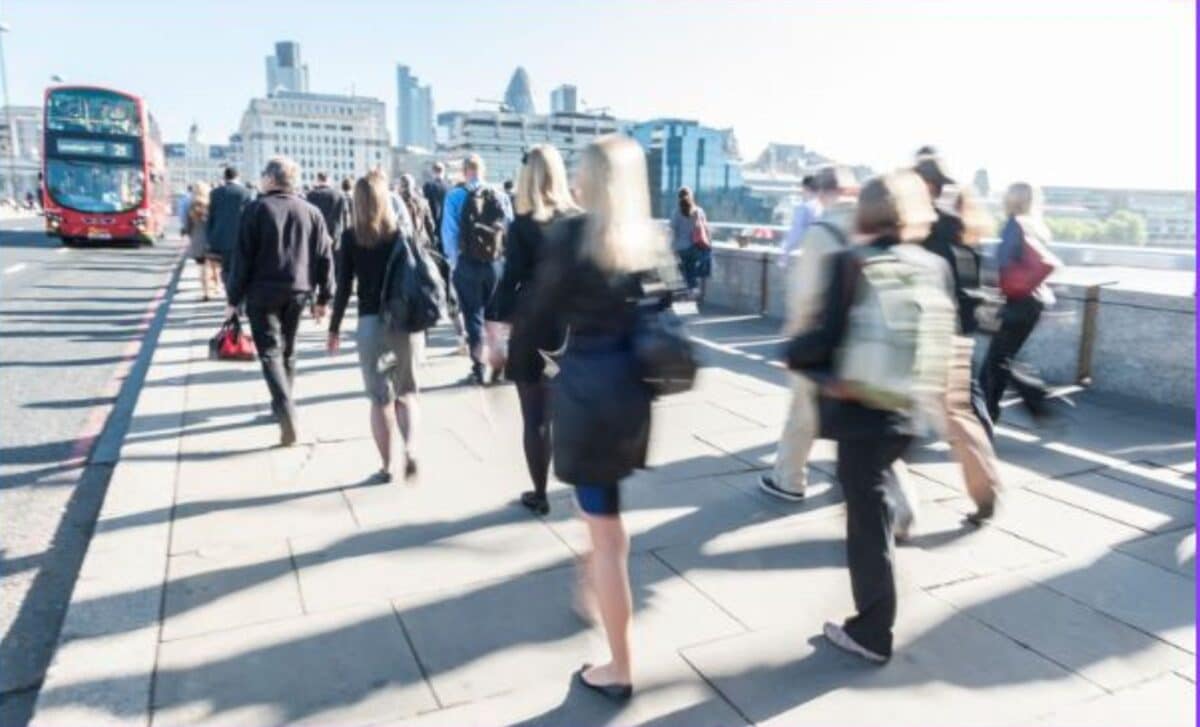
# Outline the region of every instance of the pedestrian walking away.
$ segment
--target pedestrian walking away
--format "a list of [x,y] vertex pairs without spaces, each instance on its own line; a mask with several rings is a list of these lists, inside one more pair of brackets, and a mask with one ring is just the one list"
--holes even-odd
[[686,186],[678,190],[678,205],[671,218],[670,225],[672,249],[678,260],[678,265],[693,299],[702,298],[702,286],[711,273],[712,258],[711,245],[711,234],[704,210],[695,201],[692,190]]
[[293,397],[295,380],[295,340],[302,312],[316,294],[313,317],[320,323],[333,292],[333,264],[332,245],[321,212],[298,195],[299,166],[287,157],[275,157],[268,161],[262,177],[263,194],[246,209],[228,277],[226,318],[232,317],[245,304],[259,358],[271,397],[271,407],[281,426],[281,445],[290,446],[299,439],[297,413]]
[[331,186],[327,172],[321,171],[316,174],[316,184],[306,195],[307,201],[315,206],[321,211],[336,254],[344,231],[349,223],[349,206],[346,195],[342,191]]
[[559,479],[574,486],[576,499],[590,536],[591,550],[585,565],[581,602],[594,601],[607,637],[611,659],[599,666],[584,665],[575,678],[585,687],[619,700],[630,697],[633,679],[630,638],[631,600],[628,567],[629,542],[620,513],[620,481],[645,464],[651,426],[651,390],[640,374],[632,339],[639,319],[638,302],[649,279],[666,277],[661,268],[674,266],[651,221],[645,156],[636,142],[624,136],[606,136],[583,151],[579,173],[579,201],[588,213],[568,218],[540,267],[525,323],[529,331],[548,331],[558,324],[571,330],[554,384],[552,415],[554,472]]
[[445,165],[436,161],[431,167],[431,178],[422,185],[422,192],[428,203],[434,219],[433,235],[438,269],[446,286],[447,296],[447,313],[451,320],[458,340],[458,353],[465,356],[468,352],[464,327],[456,292],[451,279],[450,266],[442,234],[445,201],[448,191],[448,185],[445,178]]
[[521,315],[551,245],[555,244],[554,230],[559,223],[580,211],[571,196],[564,161],[553,145],[536,145],[526,153],[520,175],[515,217],[506,242],[504,271],[496,295],[498,317],[512,326],[505,368],[508,378],[515,383],[520,404],[523,427],[522,443],[533,489],[520,494],[521,503],[536,514],[546,515],[550,508],[546,493],[551,453],[551,386],[545,372],[545,360],[542,352],[560,350],[564,340],[564,332],[555,319],[547,318],[547,328],[532,331]]
[[[839,167],[827,167],[820,170],[814,180],[817,204],[822,211],[821,224],[808,223],[799,257],[789,270],[786,294],[786,316],[782,334],[789,338],[816,325],[824,300],[824,292],[828,284],[828,258],[848,246],[855,207],[854,197],[856,183],[849,170]],[[787,417],[780,438],[773,470],[759,477],[760,488],[768,494],[787,501],[799,501],[805,497],[808,481],[808,459],[819,432],[819,420],[817,402],[818,386],[807,377],[793,372],[789,374],[791,394]]]
[[854,228],[867,242],[836,253],[817,325],[794,337],[788,347],[788,365],[821,383],[823,427],[837,442],[837,473],[846,501],[848,563],[856,612],[842,624],[826,623],[823,633],[834,645],[878,664],[891,658],[897,605],[893,552],[893,502],[887,483],[889,469],[902,455],[925,417],[940,415],[953,329],[950,274],[943,262],[917,244],[925,238],[934,216],[926,189],[917,175],[907,172],[868,181],[859,196]]
[[222,282],[228,286],[229,269],[231,258],[238,245],[243,212],[254,197],[254,193],[240,182],[238,170],[230,165],[223,170],[224,182],[211,191],[206,232],[209,251],[219,265]]
[[[977,244],[987,223],[986,213],[978,209],[966,190],[957,193],[952,212],[934,203],[936,219],[924,244],[924,248],[943,259],[951,272],[956,310],[957,329],[946,388],[945,409],[946,438],[962,468],[966,489],[976,506],[976,512],[967,517],[970,522],[980,524],[994,515],[1001,488],[999,465],[991,439],[992,425],[980,388],[973,374],[974,334],[978,327],[975,314],[980,298],[980,257],[975,248],[967,244],[968,240]],[[946,175],[936,157],[918,159],[915,170],[925,183],[932,201],[939,200],[953,180]]]
[[791,223],[782,243],[782,253],[778,258],[778,266],[785,269],[806,236],[810,226],[822,216],[823,208],[818,191],[816,175],[805,175],[801,180],[802,192],[802,201],[794,207]]
[[507,226],[514,219],[507,195],[486,184],[484,161],[476,154],[470,154],[463,161],[464,183],[448,192],[443,212],[442,237],[447,259],[452,271],[451,277],[463,316],[472,367],[466,381],[479,385],[485,382],[485,361],[488,354],[484,339],[485,319],[502,271],[502,259]]
[[[1049,232],[1041,217],[1040,192],[1029,183],[1017,182],[1008,187],[1004,201],[1007,216],[996,255],[1005,301],[999,312],[1000,328],[993,336],[985,357],[980,378],[989,414],[993,422],[998,422],[1001,413],[1000,402],[1010,383],[1016,388],[1023,403],[1035,420],[1043,420],[1049,413],[1046,401],[1048,393],[1044,383],[1027,369],[1018,367],[1014,359],[1036,326],[1044,310],[1057,301],[1046,279],[1063,264],[1048,248]],[[1008,280],[1015,282],[1006,286]]]
[[215,290],[219,294],[221,285],[220,258],[210,250],[207,233],[207,223],[209,215],[209,205],[210,189],[207,184],[200,182],[192,186],[188,208],[184,217],[183,231],[189,240],[187,256],[195,261],[200,268],[200,277],[202,288],[202,301],[209,302]]
[[392,478],[392,416],[405,448],[405,476],[411,478],[419,471],[415,443],[418,411],[413,339],[422,335],[393,330],[380,319],[389,260],[407,251],[395,249],[413,242],[403,235],[391,207],[386,176],[376,169],[357,181],[354,192],[355,219],[343,236],[341,262],[327,339],[327,351],[334,356],[340,351],[340,329],[353,287],[357,289],[358,319],[355,340],[364,389],[370,404],[370,427],[381,458],[381,468],[371,479],[376,482],[389,482]]

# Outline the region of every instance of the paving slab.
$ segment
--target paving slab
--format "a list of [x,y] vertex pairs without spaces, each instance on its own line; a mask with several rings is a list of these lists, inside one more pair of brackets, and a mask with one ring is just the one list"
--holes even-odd
[[295,538],[291,542],[306,608],[313,612],[425,591],[438,590],[572,563],[575,555],[549,528],[520,509],[509,507],[455,520],[412,521],[399,525],[367,530],[355,529],[338,534]]
[[1106,475],[1101,472],[1090,472],[1053,480],[1035,480],[1024,485],[1029,490],[1148,532],[1161,532],[1195,524],[1195,504],[1175,497],[1170,497]]
[[[608,652],[601,632],[583,622],[571,607],[577,576],[572,566],[501,581],[493,581],[464,588],[397,599],[395,605],[441,704],[455,704],[526,686],[534,682],[567,683],[570,674],[584,662],[600,663]],[[631,558],[630,571],[634,608],[632,643],[636,645],[636,669],[673,654],[681,646],[744,631],[743,627],[652,556],[636,555]],[[478,619],[479,612],[493,615],[487,620]]]
[[[1000,513],[994,524],[989,525],[1045,548],[1066,555],[1096,554],[1116,545],[1143,536],[1143,531],[1022,488],[1009,488],[1005,494]],[[946,504],[964,515],[974,511],[975,507],[967,499],[948,500]]]
[[364,725],[384,719],[395,720],[438,706],[423,677],[394,612],[386,605],[351,609],[326,614],[305,616],[161,644],[153,701],[154,725],[236,725],[246,727],[287,724],[330,725]]
[[34,727],[73,727],[77,725],[114,725],[124,727],[150,727],[151,717],[148,707],[154,676],[154,668],[158,646],[158,625],[154,625],[101,636],[78,638],[60,643],[39,694],[36,711],[30,724]]
[[950,604],[967,616],[982,622],[1056,663],[1067,668],[1106,690],[1114,691],[1145,681],[1148,677],[1182,668],[1195,660],[1191,655],[1061,594],[1018,576],[1002,575],[959,582],[935,589],[932,594]]
[[558,674],[553,677],[527,680],[527,684],[509,692],[392,723],[410,727],[494,727],[498,725],[518,725],[522,727],[582,727],[644,724],[659,727],[736,727],[747,724],[679,655],[671,655],[646,664],[639,662],[636,698],[620,706],[580,686],[570,674]]
[[300,615],[303,611],[298,584],[286,543],[283,539],[250,546],[217,546],[170,557],[168,567],[163,616],[162,640],[167,641]]
[[1064,560],[1023,570],[1021,575],[1065,595],[1109,616],[1190,653],[1195,654],[1195,581],[1183,577],[1119,552],[1110,551],[1098,557]]
[[[653,550],[681,543],[703,542],[713,537],[759,523],[776,516],[776,512],[763,507],[753,499],[715,478],[701,478],[671,482],[662,481],[642,473],[622,483],[622,518],[634,552]],[[552,497],[552,512],[545,521],[576,553],[587,553],[591,548],[586,526],[577,515],[573,492],[564,492]]]
[[1188,502],[1195,502],[1196,486],[1194,468],[1191,472],[1174,467],[1168,467],[1152,462],[1127,462],[1098,471],[1106,476],[1114,478]]
[[896,656],[884,667],[874,666],[835,648],[818,635],[820,629],[782,626],[685,649],[683,654],[737,709],[759,725],[951,725],[994,724],[1007,716],[1027,715],[1103,693],[1097,688],[991,630],[916,592],[901,603],[901,622],[911,621],[908,630],[897,629]]
[[1196,724],[1196,695],[1195,684],[1173,675],[1165,675],[1121,691],[1065,707],[1045,716],[1033,723],[1039,727],[1127,727],[1134,725],[1141,727],[1188,727]]
[[1167,569],[1194,580],[1196,575],[1195,553],[1196,549],[1196,533],[1194,528],[1187,529],[1150,536],[1118,545],[1117,550],[1163,568]]

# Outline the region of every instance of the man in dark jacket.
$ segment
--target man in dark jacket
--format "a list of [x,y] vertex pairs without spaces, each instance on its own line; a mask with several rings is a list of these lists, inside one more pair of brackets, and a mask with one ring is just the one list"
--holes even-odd
[[321,212],[297,194],[299,166],[285,156],[269,160],[263,175],[263,194],[248,207],[243,215],[239,239],[233,255],[227,288],[228,302],[226,318],[235,315],[238,307],[245,303],[254,340],[272,401],[272,410],[281,424],[281,444],[288,447],[298,440],[296,413],[292,396],[295,374],[295,339],[303,309],[316,289],[313,317],[320,323],[333,292],[334,281],[332,244]]
[[253,198],[253,193],[239,181],[237,169],[229,165],[224,172],[224,184],[212,190],[210,194],[209,211],[206,229],[210,253],[221,256],[222,275],[223,281],[228,285],[230,259],[238,240],[242,213]]
[[307,201],[317,207],[321,212],[332,240],[335,253],[340,243],[341,237],[349,221],[347,198],[341,191],[331,186],[328,181],[328,175],[324,172],[318,172],[316,186],[306,194]]
[[430,207],[434,221],[433,243],[436,249],[444,253],[440,240],[444,202],[448,189],[448,185],[445,179],[445,166],[440,162],[436,162],[431,166],[432,178],[423,185],[422,192]]

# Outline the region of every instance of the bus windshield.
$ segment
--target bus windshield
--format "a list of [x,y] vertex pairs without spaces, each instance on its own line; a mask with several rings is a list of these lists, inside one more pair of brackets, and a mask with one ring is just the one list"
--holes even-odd
[[65,89],[52,91],[48,99],[46,121],[48,131],[65,132],[80,132],[132,136],[141,135],[141,124],[136,101],[120,94],[96,89]]
[[60,159],[46,159],[46,187],[51,197],[60,205],[80,212],[101,213],[115,213],[128,211],[140,205],[144,196],[143,170],[139,165],[108,162],[77,161]]

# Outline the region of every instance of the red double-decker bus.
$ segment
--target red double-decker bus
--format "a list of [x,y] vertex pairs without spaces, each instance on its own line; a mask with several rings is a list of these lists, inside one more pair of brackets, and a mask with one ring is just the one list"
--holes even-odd
[[127,93],[97,87],[61,86],[46,89],[44,108],[43,171],[42,191],[47,235],[58,236],[67,245],[86,240],[123,240],[150,243],[163,236],[169,212],[169,193],[160,131],[141,98]]

